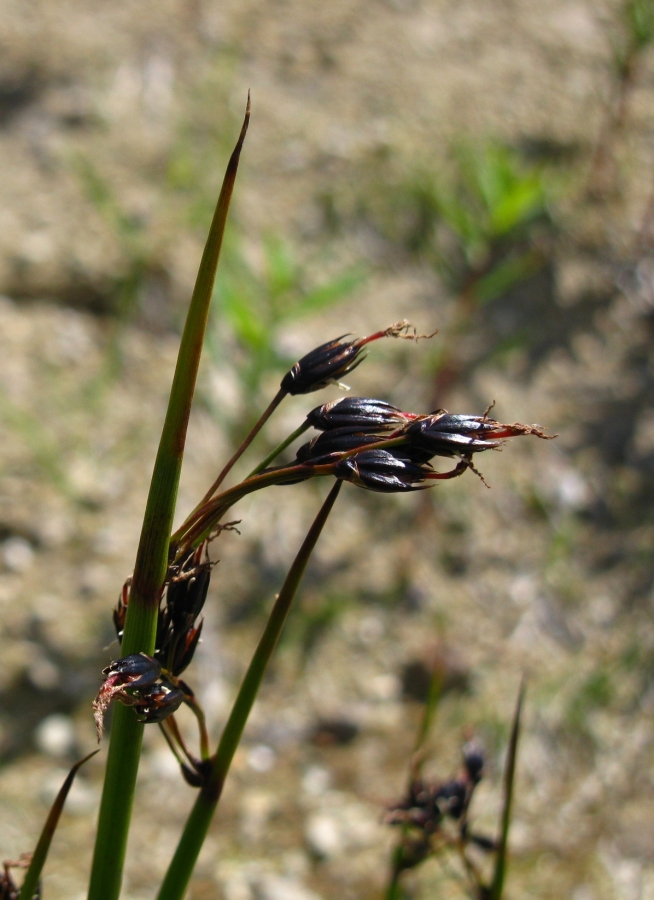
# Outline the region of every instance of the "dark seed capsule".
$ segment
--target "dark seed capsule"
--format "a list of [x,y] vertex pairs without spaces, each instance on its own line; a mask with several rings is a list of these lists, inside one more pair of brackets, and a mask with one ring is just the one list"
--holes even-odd
[[[500,446],[500,441],[473,437],[465,431],[464,427],[457,431],[452,430],[446,431],[439,428],[439,420],[433,421],[432,417],[414,422],[404,431],[409,440],[410,446],[422,451],[429,452],[432,456],[455,457],[469,457],[474,453]],[[453,429],[453,422],[449,427]]]
[[334,472],[335,476],[367,489],[385,493],[414,491],[419,489],[431,472],[431,468],[426,465],[417,464],[407,459],[401,458],[387,451],[379,449],[363,451],[355,456],[342,460],[335,465]]
[[147,692],[139,692],[134,706],[138,721],[145,723],[153,723],[160,722],[176,711],[185,699],[184,691],[165,681],[155,685]]
[[296,459],[301,462],[314,461],[334,453],[341,453],[360,448],[364,448],[366,444],[377,443],[382,440],[384,436],[363,433],[359,430],[354,430],[350,428],[338,428],[322,434],[298,448]]
[[370,398],[354,397],[345,397],[325,404],[312,410],[307,416],[307,422],[316,429],[324,431],[341,428],[356,429],[360,431],[391,431],[401,427],[415,416],[404,413],[390,403]]
[[443,432],[465,434],[470,435],[474,433],[484,433],[493,432],[497,427],[499,423],[492,419],[476,416],[461,414],[451,414],[440,411],[427,418],[432,421],[437,430]]
[[322,388],[336,381],[351,371],[362,361],[361,352],[366,340],[343,341],[344,335],[320,346],[299,360],[282,379],[280,387],[288,394],[293,395],[306,394]]
[[434,807],[443,814],[451,817],[456,820],[460,818],[465,811],[467,795],[467,787],[465,783],[459,780],[452,780],[439,786],[435,792],[433,800]]
[[[407,322],[398,322],[386,329],[365,337],[350,341],[342,340],[348,335],[343,335],[318,347],[298,361],[284,377],[281,383],[281,389],[290,395],[306,394],[324,387],[337,381],[355,368],[364,359],[360,355],[365,345],[385,337],[407,337],[410,327]],[[410,339],[417,339],[413,334]]]
[[484,835],[473,833],[470,836],[470,841],[484,851],[489,852],[494,852],[497,848],[497,843],[494,839]]
[[211,576],[211,566],[208,561],[195,566],[187,573],[182,572],[178,579],[170,582],[167,589],[166,604],[174,628],[182,628],[194,622],[203,608],[208,592]]
[[199,641],[202,630],[203,621],[200,621],[199,625],[188,629],[180,638],[176,640],[174,656],[171,668],[172,672],[175,676],[179,676],[188,666],[191,662]]
[[143,653],[138,653],[123,658],[113,662],[103,670],[103,674],[114,685],[120,685],[140,690],[155,684],[161,673],[161,664],[156,660]]
[[463,750],[463,756],[464,766],[470,780],[476,784],[481,780],[485,763],[483,749],[478,743],[471,741],[464,745]]

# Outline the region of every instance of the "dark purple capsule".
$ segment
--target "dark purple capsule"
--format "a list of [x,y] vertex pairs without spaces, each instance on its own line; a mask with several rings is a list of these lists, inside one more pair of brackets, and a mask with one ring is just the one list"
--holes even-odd
[[156,682],[161,673],[161,664],[156,660],[143,653],[138,653],[123,658],[113,662],[103,670],[103,674],[112,685],[119,685],[139,690],[150,686]]
[[546,435],[541,426],[517,423],[509,424],[499,422],[486,416],[478,416],[450,414],[443,410],[439,411],[420,420],[427,429],[432,429],[436,432],[443,432],[468,436],[476,435],[481,440],[486,442],[499,440],[505,438],[528,435],[533,435],[542,439],[550,440],[557,435]]
[[409,460],[400,458],[385,450],[365,450],[354,456],[342,460],[335,465],[334,476],[370,490],[387,493],[398,492],[407,492],[422,489],[422,483],[428,478],[432,471],[430,466],[417,464]]
[[188,667],[193,657],[201,636],[203,621],[200,621],[199,626],[190,628],[176,640],[171,668],[173,675],[178,676]]
[[307,422],[313,427],[319,430],[324,431],[341,428],[357,429],[361,431],[393,431],[403,426],[416,416],[404,413],[390,403],[372,398],[352,397],[346,397],[332,401],[314,409],[307,416]]
[[473,784],[477,784],[482,778],[485,761],[482,747],[474,741],[470,741],[463,746],[463,759],[466,772],[470,780]]
[[185,692],[165,681],[155,685],[147,692],[139,692],[133,705],[139,722],[148,723],[161,722],[177,710],[185,698]]
[[440,431],[438,419],[434,422],[430,417],[413,423],[404,432],[409,439],[410,446],[430,453],[435,456],[452,457],[469,457],[474,453],[500,446],[500,440],[487,440],[473,437],[462,431]]
[[444,815],[448,815],[454,819],[459,819],[463,814],[465,810],[468,793],[467,785],[463,781],[457,780],[451,780],[439,786],[434,793],[433,802],[434,808]]
[[355,368],[362,361],[361,352],[363,345],[360,340],[350,341],[343,341],[344,335],[318,347],[295,363],[281,381],[281,389],[291,395],[299,395],[313,392],[337,381]]
[[497,429],[499,423],[492,419],[477,416],[458,414],[440,413],[440,412],[427,418],[433,421],[434,426],[438,431],[450,433],[455,433],[471,435],[475,433],[483,433],[492,432]]
[[384,330],[365,337],[350,341],[342,340],[349,335],[343,335],[316,348],[297,362],[283,378],[280,387],[286,394],[297,395],[309,393],[336,382],[350,372],[363,361],[362,350],[368,344],[384,337],[398,337],[406,335],[409,323],[399,322]]
[[197,565],[187,572],[183,572],[174,580],[169,583],[167,589],[166,604],[174,628],[183,628],[193,623],[203,608],[208,592],[211,576],[211,566],[208,561]]
[[376,443],[384,439],[383,436],[366,433],[349,428],[338,428],[321,434],[317,437],[301,446],[297,452],[296,459],[301,462],[315,462],[331,454],[347,452],[359,448],[364,448],[367,444]]

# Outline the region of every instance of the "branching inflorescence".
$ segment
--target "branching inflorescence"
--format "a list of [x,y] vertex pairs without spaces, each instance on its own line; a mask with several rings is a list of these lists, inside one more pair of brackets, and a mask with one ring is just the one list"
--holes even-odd
[[[190,764],[195,776],[192,783],[201,784],[207,755],[194,756],[182,745],[172,715],[184,703],[191,707],[201,723],[201,744],[206,746],[203,719],[193,692],[179,677],[193,657],[202,629],[201,613],[207,594],[212,568],[207,549],[209,542],[226,527],[220,523],[227,511],[244,495],[275,485],[292,484],[325,475],[375,492],[404,493],[428,488],[434,481],[458,477],[469,469],[477,473],[472,456],[490,449],[498,450],[506,438],[528,435],[549,439],[540,426],[502,423],[485,415],[450,414],[446,409],[423,415],[404,411],[381,399],[345,396],[312,409],[294,435],[313,427],[319,434],[300,446],[292,463],[262,468],[233,487],[205,499],[173,536],[169,553],[170,563],[159,607],[155,651],[152,657],[137,653],[112,663],[104,672],[106,679],[94,704],[99,737],[104,712],[113,698],[133,708],[140,721],[161,723],[186,772]],[[383,337],[419,338],[404,321],[367,337],[348,341],[341,337],[321,345],[299,360],[281,380],[280,390],[285,395],[306,395],[336,382],[362,362],[362,348]],[[113,613],[117,636],[121,640],[128,600],[128,582]],[[431,465],[434,458],[456,459],[455,467],[440,473]],[[247,438],[240,452],[251,442]]]
[[[171,534],[188,423],[228,210],[250,115],[249,98],[244,123],[227,169],[202,258],[182,337],[170,398],[154,468],[133,575],[125,584],[114,612],[116,634],[124,655],[110,664],[93,706],[99,741],[107,708],[116,700],[89,886],[88,900],[119,900],[144,724],[157,723],[179,764],[186,782],[199,790],[158,895],[158,900],[182,900],[220,798],[228,771],[308,562],[344,482],[381,493],[402,493],[426,489],[437,481],[477,471],[472,461],[476,453],[499,448],[506,438],[527,435],[549,438],[538,425],[502,424],[487,415],[454,415],[442,409],[425,415],[403,411],[381,399],[347,396],[312,409],[298,427],[241,481],[224,489],[223,482],[285,397],[309,394],[336,383],[362,363],[367,346],[383,338],[417,340],[432,336],[419,334],[403,321],[363,338],[340,337],[326,342],[301,358],[283,377],[277,394],[182,525]],[[275,485],[289,485],[322,476],[334,481],[302,544],[278,593],[215,750],[211,751],[204,713],[184,675],[192,660],[202,632],[202,616],[214,564],[209,557],[209,545],[222,531],[235,529],[238,522],[225,521],[228,512],[242,497]],[[461,790],[464,816],[474,780],[468,764],[468,780],[450,796],[416,784],[409,805],[399,805],[393,815],[426,834],[436,833],[444,816],[452,818]],[[38,896],[40,876],[66,795],[78,770],[90,756],[74,765],[54,804],[28,867],[20,893],[26,900]],[[199,730],[198,751],[188,747],[174,716],[183,704],[195,715]],[[318,434],[300,447],[291,463],[277,462],[284,450],[312,427]],[[8,866],[0,877],[0,896],[15,900],[16,887]],[[455,461],[453,468],[439,472],[431,463],[436,457]]]

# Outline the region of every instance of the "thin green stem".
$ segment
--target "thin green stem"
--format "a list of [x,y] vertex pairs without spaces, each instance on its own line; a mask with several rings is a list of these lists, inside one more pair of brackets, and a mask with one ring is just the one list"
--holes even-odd
[[196,718],[199,730],[200,755],[202,760],[206,760],[210,758],[209,739],[206,724],[206,717],[204,711],[198,702],[195,696],[191,698],[187,698],[186,702]]
[[247,479],[258,474],[268,467],[281,453],[310,427],[309,423],[305,421],[294,431],[289,435],[269,453],[259,465],[248,474]]
[[174,717],[171,715],[165,720],[159,723],[159,728],[165,739],[170,749],[180,766],[185,765],[187,761],[192,763],[192,760],[188,754],[186,759],[184,759],[169,730],[169,720]]
[[519,691],[514,714],[505,767],[503,789],[503,803],[500,826],[500,833],[496,855],[493,877],[489,893],[490,900],[502,900],[504,885],[506,877],[507,865],[508,838],[511,820],[514,791],[518,744],[521,726],[521,717],[525,691],[525,683],[523,678]]
[[400,878],[402,870],[400,866],[395,866],[391,873],[385,896],[385,900],[401,900],[402,895],[400,885]]
[[214,757],[212,773],[201,789],[187,822],[158,895],[158,900],[183,900],[198,856],[206,836],[234,755],[260,687],[270,659],[276,646],[308,561],[340,490],[341,482],[337,480],[312,525],[291,567],[271,612],[263,634],[257,647],[240,688]]
[[171,738],[174,739],[181,750],[192,767],[194,767],[198,764],[199,760],[188,748],[175,718],[174,714],[165,719],[165,723],[168,724]]
[[[176,501],[188,423],[226,220],[250,113],[249,98],[245,118],[238,141],[229,161],[199,269],[183,333],[167,411],[154,468],[135,565],[121,649],[124,657],[138,652],[153,653],[156,631],[158,605],[167,572],[169,541]],[[137,722],[131,709],[118,705],[114,715],[88,895],[89,900],[118,900],[142,740],[143,725]]]
[[201,506],[209,500],[214,494],[234,465],[247,449],[267,421],[286,395],[285,391],[280,389],[264,412],[253,427],[247,436],[224,467],[215,481],[205,495],[198,506]]
[[193,519],[179,529],[171,538],[171,545],[176,547],[176,559],[179,558],[193,546],[198,546],[211,532],[216,526],[220,518],[238,501],[249,494],[267,487],[291,482],[320,475],[332,475],[334,467],[333,463],[318,466],[302,463],[258,474],[225,491],[213,498],[197,511]]

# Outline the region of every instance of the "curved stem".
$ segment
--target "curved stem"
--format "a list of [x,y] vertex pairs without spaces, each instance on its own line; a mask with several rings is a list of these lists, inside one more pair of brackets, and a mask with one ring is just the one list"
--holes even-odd
[[223,492],[199,507],[194,515],[171,536],[171,546],[177,546],[176,558],[178,558],[192,546],[196,546],[208,535],[228,509],[245,496],[253,492],[272,485],[282,484],[316,476],[332,474],[334,464],[318,466],[302,463],[258,474]]
[[302,434],[310,427],[309,423],[305,421],[294,431],[270,452],[258,466],[249,473],[248,478],[258,474],[268,467],[272,461]]
[[280,389],[247,436],[224,467],[199,504],[200,507],[209,500],[210,500],[227,475],[241,456],[245,452],[259,432],[286,395],[285,391]]

